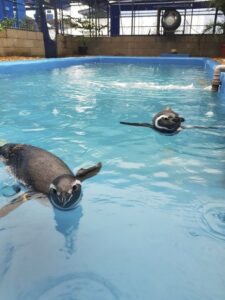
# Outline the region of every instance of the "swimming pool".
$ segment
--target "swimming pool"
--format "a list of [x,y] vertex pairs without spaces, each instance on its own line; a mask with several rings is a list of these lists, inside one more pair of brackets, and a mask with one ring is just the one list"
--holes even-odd
[[[203,59],[92,58],[68,59],[4,64],[0,65],[1,141],[27,143],[47,149],[60,157],[75,171],[79,168],[102,162],[104,167],[99,174],[83,184],[84,194],[82,202],[76,210],[64,212],[53,209],[49,202],[32,199],[0,220],[0,283],[1,299],[8,300],[52,299],[105,300],[119,299],[124,300],[151,299],[158,300],[209,299],[223,300],[225,291],[225,273],[224,269],[225,251],[224,147],[225,105],[223,92],[219,96],[205,89],[210,83],[211,61]],[[187,125],[220,125],[219,130],[207,130],[187,129],[174,136],[166,136],[149,129],[119,125],[119,121],[149,122],[154,114],[168,105],[185,117]],[[0,175],[0,188],[12,181],[1,164]],[[11,198],[0,196],[0,207],[6,205]]]

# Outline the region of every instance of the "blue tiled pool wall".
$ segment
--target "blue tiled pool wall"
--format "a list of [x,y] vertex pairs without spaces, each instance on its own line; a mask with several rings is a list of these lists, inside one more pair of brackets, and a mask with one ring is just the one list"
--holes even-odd
[[99,58],[95,57],[79,58],[69,57],[69,58],[47,59],[42,59],[29,61],[25,61],[7,62],[0,63],[0,74],[5,74],[21,72],[24,73],[31,71],[36,71],[50,69],[65,67],[66,67],[88,63],[97,63]]
[[205,59],[205,68],[207,72],[207,73],[209,76],[211,80],[213,76],[213,72],[216,65],[218,65],[218,64],[217,62],[212,60],[213,59]]
[[[214,68],[218,63],[211,59],[205,58],[176,57],[133,57],[97,56],[95,57],[88,57],[76,58],[72,57],[68,58],[52,59],[43,59],[31,61],[27,61],[7,62],[0,63],[0,74],[34,71],[57,68],[62,67],[68,67],[73,65],[77,65],[87,63],[121,63],[128,64],[126,63],[160,64],[166,64],[164,65],[172,64],[181,65],[196,66],[200,66],[204,67],[211,81],[213,74]],[[219,96],[225,99],[225,73],[221,72],[221,86],[219,90]]]

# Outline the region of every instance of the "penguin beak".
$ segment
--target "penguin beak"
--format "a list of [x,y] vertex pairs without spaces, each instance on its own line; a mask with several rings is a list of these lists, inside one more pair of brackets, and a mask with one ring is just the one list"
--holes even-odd
[[82,194],[81,187],[79,187],[79,189],[75,191],[72,191],[72,193],[66,193],[68,192],[61,194],[61,195],[60,199],[62,204],[62,208],[61,209],[65,210],[74,209],[78,204],[81,200],[82,198]]
[[184,122],[186,120],[182,117],[177,116],[172,119],[175,123],[181,122]]
[[65,193],[61,193],[59,197],[58,197],[61,203],[62,203],[62,207],[65,207],[68,202],[69,202],[73,195],[74,194],[70,193],[64,192]]
[[74,209],[82,199],[82,191],[80,186],[79,190],[76,191],[76,193],[72,191],[72,193],[66,192],[62,192],[58,194],[57,194],[56,190],[52,189],[50,190],[49,195],[50,202],[54,205],[53,206],[61,210],[67,210]]

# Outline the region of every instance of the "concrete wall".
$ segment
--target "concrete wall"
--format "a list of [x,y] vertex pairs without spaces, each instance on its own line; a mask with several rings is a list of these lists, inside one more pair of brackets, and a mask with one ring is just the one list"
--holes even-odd
[[[179,53],[186,53],[192,56],[216,57],[220,55],[220,48],[222,43],[225,43],[225,36],[221,35],[217,36],[207,35],[178,35],[170,37],[162,36],[132,36],[110,37],[85,38],[88,49],[88,55],[117,55],[140,56],[157,56],[163,53],[170,52],[171,49],[176,48]],[[80,38],[71,36],[58,36],[58,56],[69,56],[78,54],[78,45],[83,43]]]
[[0,56],[35,56],[44,57],[45,55],[44,47],[43,36],[41,32],[36,32],[20,30],[12,29],[5,29],[7,30],[0,31]]
[[[220,56],[220,48],[222,43],[225,43],[225,36],[221,35],[217,36],[207,35],[177,35],[172,37],[160,36],[131,36],[111,37],[85,38],[85,42],[88,47],[88,55],[101,55],[148,56],[157,56],[163,53],[170,52],[171,49],[176,48],[179,53],[186,53],[194,56],[215,57]],[[20,56],[35,56],[44,57],[44,45],[42,33],[38,32],[25,31],[21,30],[8,29],[0,32],[0,56],[9,56],[13,55]],[[83,39],[78,37],[68,36],[58,36],[57,41],[59,57],[78,55],[78,46],[83,44]]]
[[66,36],[58,35],[57,38],[57,46],[58,56],[61,57],[69,56],[73,56],[78,54],[78,48],[80,40],[79,38],[72,36]]

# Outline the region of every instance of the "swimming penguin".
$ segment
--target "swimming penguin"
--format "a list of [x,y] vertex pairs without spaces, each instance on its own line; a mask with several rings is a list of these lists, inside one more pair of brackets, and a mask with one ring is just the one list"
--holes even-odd
[[162,133],[166,133],[171,134],[178,133],[181,128],[181,123],[185,121],[186,120],[182,117],[181,117],[175,112],[170,108],[165,108],[164,110],[160,112],[155,115],[152,121],[152,123],[140,123],[120,122],[120,124],[122,124],[134,126],[139,126],[148,127],[156,130]]
[[[60,158],[45,150],[30,145],[22,144],[13,144],[9,143],[0,147],[0,158],[5,164],[18,181],[27,186],[34,192],[41,193],[47,195],[51,203],[57,208],[64,210],[74,209],[82,197],[82,181],[95,175],[100,171],[102,165],[99,163],[87,169],[80,168],[75,176],[70,169]],[[14,203],[19,201],[14,201]]]

